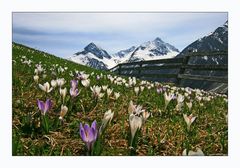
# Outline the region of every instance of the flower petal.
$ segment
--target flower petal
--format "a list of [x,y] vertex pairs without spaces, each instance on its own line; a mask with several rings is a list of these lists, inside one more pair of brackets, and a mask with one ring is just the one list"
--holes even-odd
[[187,150],[185,148],[184,151],[182,153],[183,156],[187,156]]
[[81,137],[84,142],[87,142],[87,140],[84,128],[83,129],[82,123],[80,123],[80,127],[79,132]]
[[184,119],[187,124],[189,123],[189,119],[186,114],[183,114]]
[[77,80],[71,80],[71,88],[74,90],[77,88],[78,82]]
[[42,91],[46,91],[45,87],[43,85],[39,84],[39,87]]
[[196,117],[192,117],[191,119],[191,123],[195,121]]
[[49,99],[48,98],[45,104],[44,114],[46,112],[51,108],[52,104],[51,100]]
[[92,127],[95,131],[97,129],[97,125],[96,120],[94,120],[91,126],[91,129]]
[[43,101],[37,100],[38,107],[41,111],[45,111],[44,110],[45,105]]

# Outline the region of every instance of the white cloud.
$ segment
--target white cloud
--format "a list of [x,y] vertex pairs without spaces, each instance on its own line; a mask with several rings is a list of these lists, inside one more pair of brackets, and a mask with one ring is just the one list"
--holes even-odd
[[188,22],[197,22],[200,18],[201,20],[214,18],[219,16],[219,14],[213,13],[13,13],[13,25],[20,27],[26,27],[37,30],[65,31],[84,32],[114,32],[118,31],[125,32],[143,32],[157,30],[164,30],[171,27],[184,24],[188,24]]

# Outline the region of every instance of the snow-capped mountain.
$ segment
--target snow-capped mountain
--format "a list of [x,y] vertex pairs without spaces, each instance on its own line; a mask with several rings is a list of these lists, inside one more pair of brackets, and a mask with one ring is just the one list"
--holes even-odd
[[122,50],[112,55],[115,57],[121,58],[125,57],[125,56],[133,53],[136,48],[137,47],[133,46],[128,49]]
[[135,51],[136,47],[134,46],[131,47],[127,49],[123,50],[122,50],[112,55],[114,56],[112,57],[113,61],[117,64],[116,65],[120,63],[127,62],[128,62],[129,59],[134,51]]
[[74,55],[69,58],[69,60],[76,62],[80,64],[89,66],[97,69],[101,69],[105,70],[109,68],[109,66],[114,66],[115,64],[116,63],[112,63],[111,56],[105,50],[98,46],[93,43],[90,43],[85,47],[83,51],[75,53]]
[[98,69],[102,69],[104,70],[109,69],[115,66],[120,63],[127,62],[131,62],[145,60],[152,60],[159,59],[172,58],[176,56],[180,52],[175,47],[167,43],[166,43],[159,38],[154,39],[156,40],[146,42],[142,44],[137,47],[133,46],[127,49],[119,51],[111,56],[107,53],[107,51],[98,46],[93,43],[91,43],[85,47],[83,51],[75,53],[74,55],[69,58],[69,60]]
[[140,45],[141,46],[137,47],[130,57],[128,61],[128,62],[132,62],[144,60],[150,60],[161,59],[172,58],[179,54],[179,50],[170,44],[165,42],[158,37],[152,41],[149,41]]

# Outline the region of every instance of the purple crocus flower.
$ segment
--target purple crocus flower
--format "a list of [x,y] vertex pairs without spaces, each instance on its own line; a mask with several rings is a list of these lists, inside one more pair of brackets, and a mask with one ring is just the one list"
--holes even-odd
[[74,97],[78,96],[79,92],[78,88],[77,90],[78,81],[76,80],[71,80],[71,83],[70,94],[73,98]]
[[74,97],[78,96],[80,92],[78,91],[80,90],[71,88],[70,90],[70,94],[73,98]]
[[45,114],[49,109],[50,111],[51,106],[52,108],[52,103],[50,99],[47,99],[45,103],[43,101],[39,100],[37,100],[38,107],[40,111],[41,111],[44,116]]
[[96,120],[94,120],[91,126],[91,127],[87,124],[86,123],[83,127],[82,123],[80,123],[80,135],[82,139],[85,143],[87,145],[88,151],[91,151],[95,142],[97,138],[98,132],[97,127]]
[[163,92],[163,88],[162,87],[158,87],[156,90],[158,94],[162,93]]
[[77,88],[78,82],[77,80],[71,80],[71,88],[74,90]]

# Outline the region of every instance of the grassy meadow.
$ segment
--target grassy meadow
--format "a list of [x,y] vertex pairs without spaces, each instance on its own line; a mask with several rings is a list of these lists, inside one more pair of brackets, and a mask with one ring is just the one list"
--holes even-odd
[[88,155],[107,156],[130,156],[134,155],[155,156],[210,155],[228,155],[228,96],[189,88],[180,88],[173,85],[155,82],[142,81],[135,78],[119,76],[106,71],[101,71],[77,64],[13,42],[12,70],[12,155],[17,156],[84,156]]

